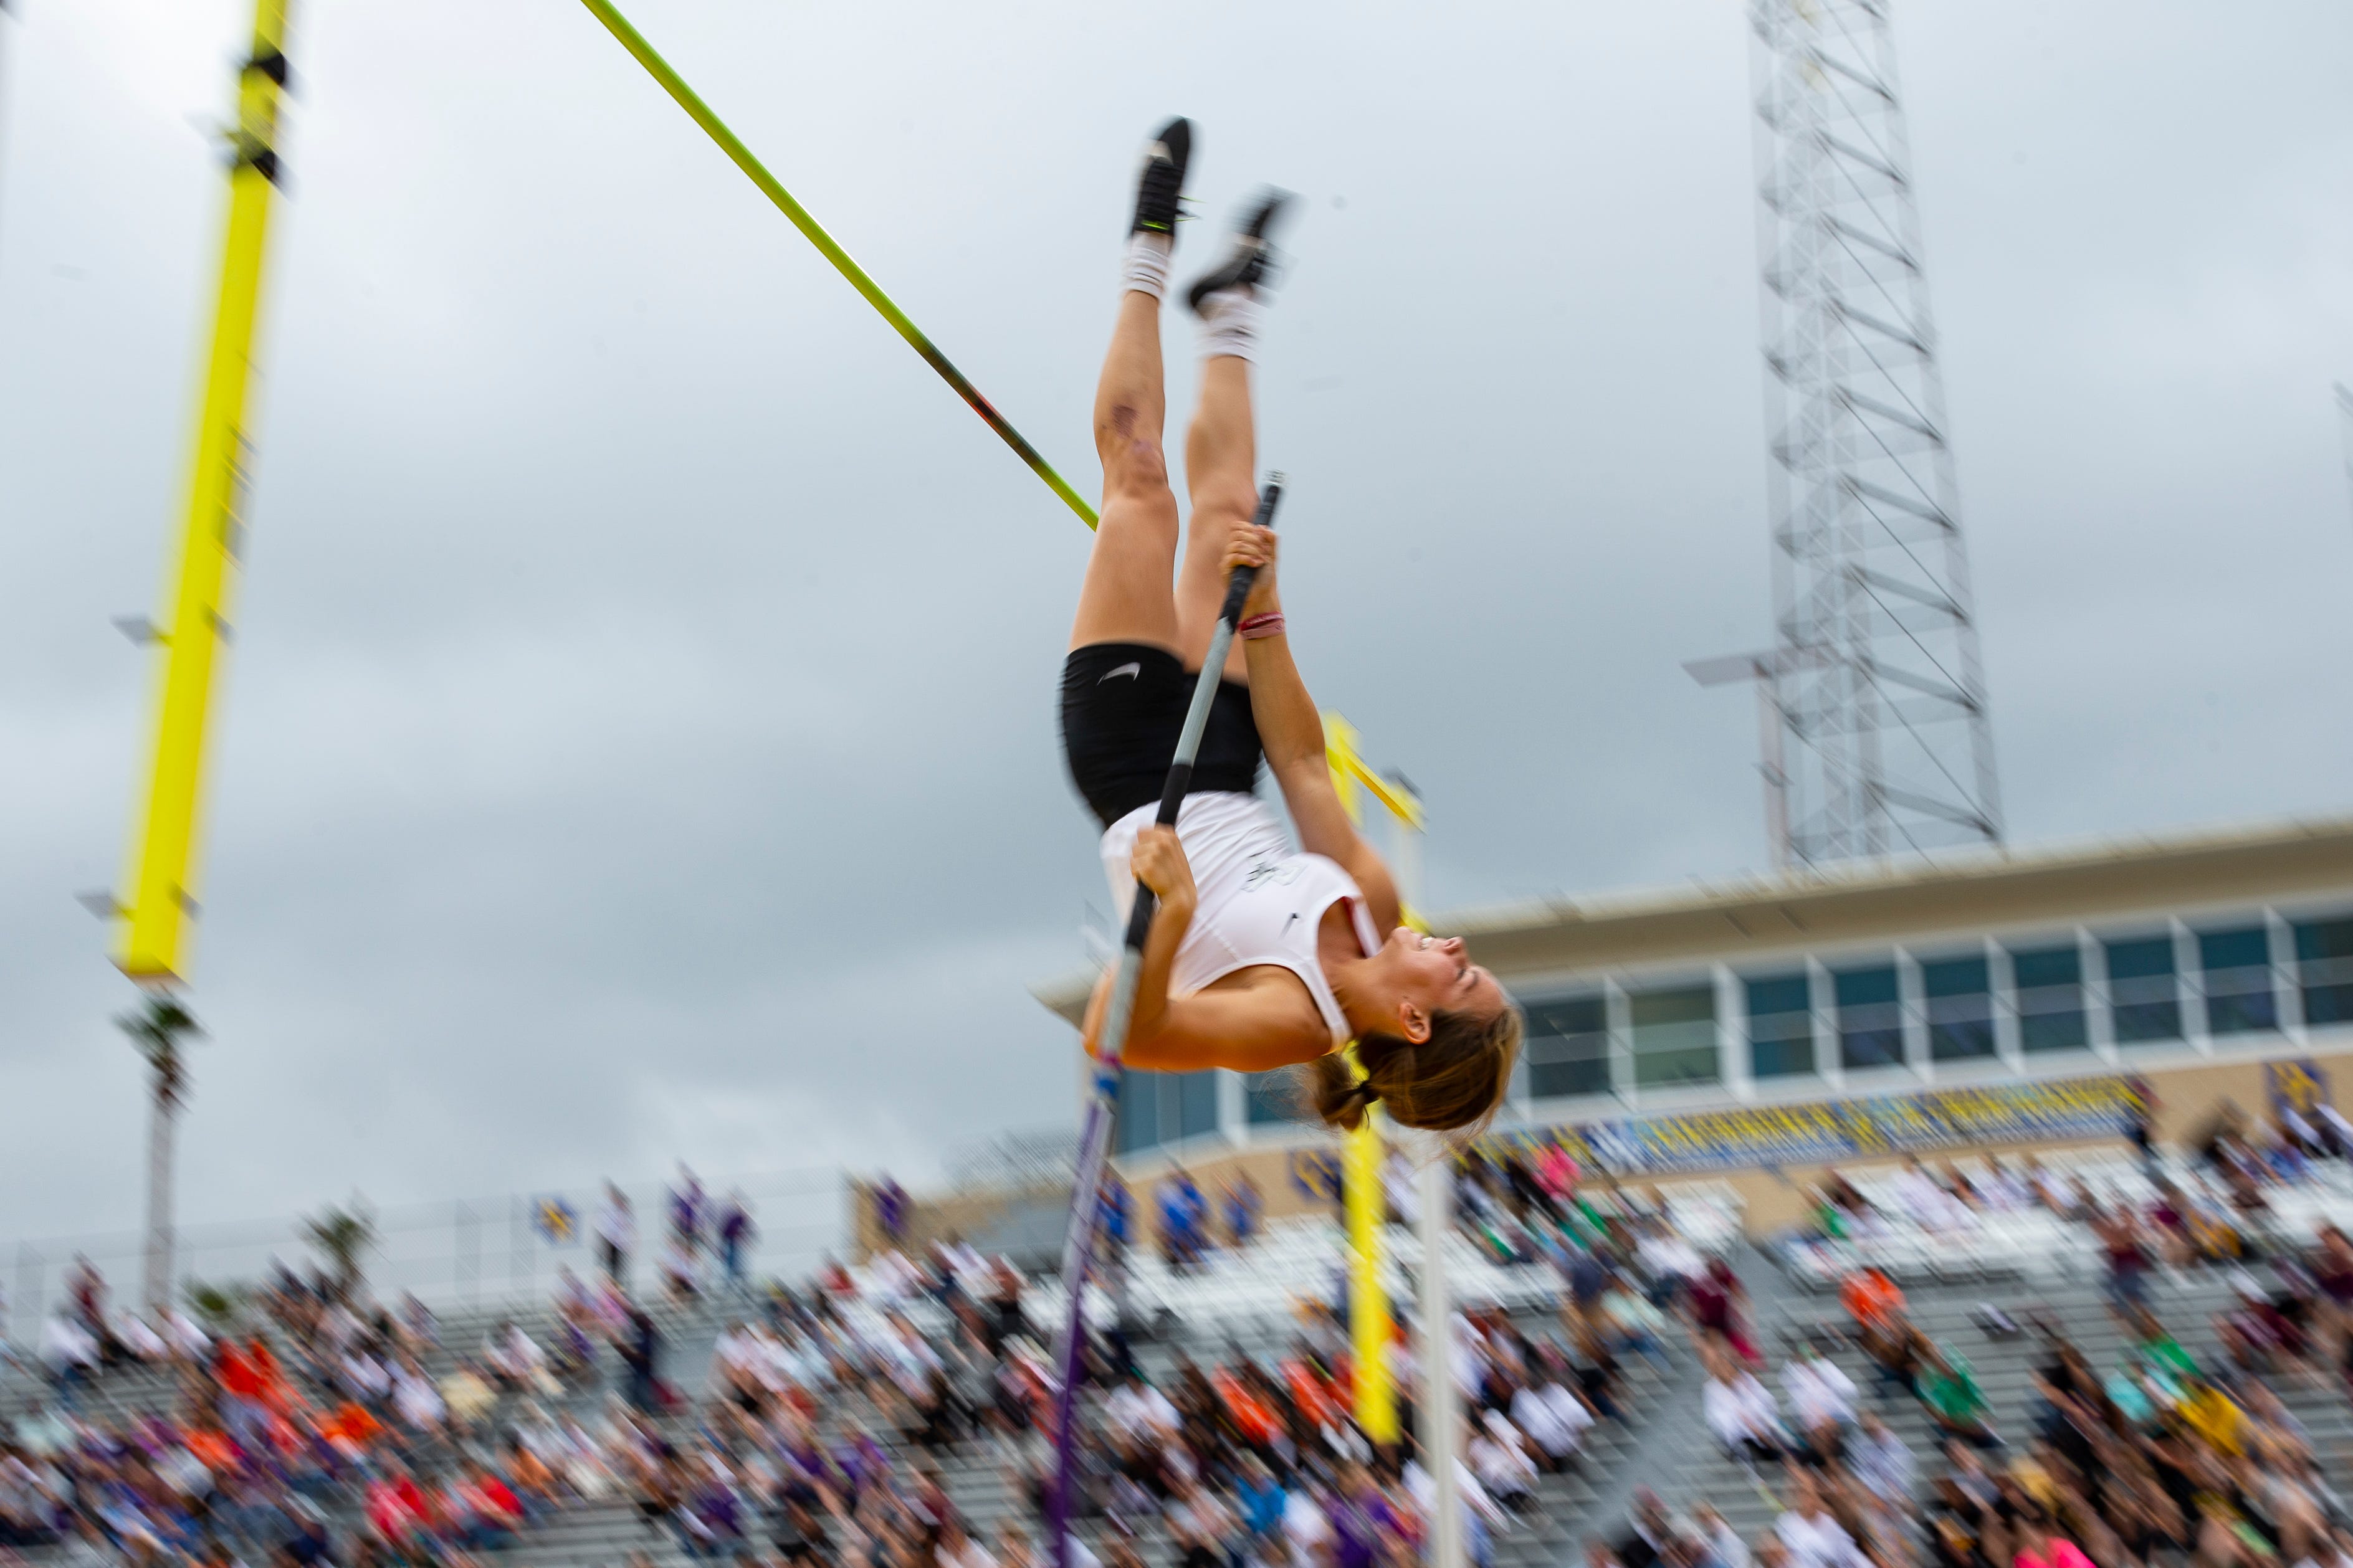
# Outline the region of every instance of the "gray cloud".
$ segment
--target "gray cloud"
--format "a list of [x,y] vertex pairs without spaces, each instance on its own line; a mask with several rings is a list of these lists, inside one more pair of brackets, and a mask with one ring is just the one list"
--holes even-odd
[[[255,537],[219,738],[195,1008],[211,1026],[184,1161],[191,1214],[270,1213],[362,1186],[385,1201],[659,1171],[681,1152],[716,1170],[849,1162],[922,1169],[946,1143],[1069,1115],[1070,1043],[1023,987],[1081,960],[1081,911],[1105,895],[1054,749],[1051,692],[1086,535],[576,8],[338,2],[305,16],[269,330]],[[1725,872],[1763,859],[1746,699],[1692,689],[1678,664],[1768,637],[1745,27],[1734,5],[1402,7],[781,7],[645,1],[638,23],[1075,484],[1092,488],[1086,412],[1136,140],[1171,108],[1202,121],[1199,207],[1217,218],[1261,179],[1308,196],[1261,382],[1265,460],[1291,471],[1286,593],[1316,689],[1430,795],[1434,905]],[[2338,806],[2351,747],[2333,711],[2340,592],[2353,552],[2327,386],[2353,368],[2353,130],[2343,110],[2353,18],[2316,0],[2241,15],[2208,6],[1906,3],[1897,20],[2010,810],[2021,839]],[[219,181],[191,118],[217,119],[242,8],[223,0],[28,0],[10,37],[0,251],[0,487],[11,529],[0,614],[0,937],[7,945],[0,1100],[14,1107],[0,1232],[134,1222],[141,1122],[135,1065],[104,1021],[129,998],[69,894],[116,879],[147,675],[105,619],[153,603],[214,250]],[[1185,321],[1170,319],[1172,406],[1190,394]]]

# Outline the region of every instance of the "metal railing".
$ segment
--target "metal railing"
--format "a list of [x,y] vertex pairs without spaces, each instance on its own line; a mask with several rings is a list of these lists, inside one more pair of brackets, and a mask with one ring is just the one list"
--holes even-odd
[[1076,1130],[1060,1126],[1012,1131],[953,1152],[947,1161],[947,1184],[951,1189],[985,1192],[1022,1191],[1059,1184],[1067,1185],[1074,1172],[1079,1148]]
[[[361,1267],[369,1289],[382,1300],[411,1293],[438,1310],[543,1300],[565,1267],[585,1279],[600,1267],[594,1229],[606,1190],[600,1181],[571,1187],[378,1208],[358,1196],[315,1206],[311,1215],[332,1206],[365,1216],[375,1234]],[[698,1269],[707,1284],[720,1270],[712,1222],[730,1194],[741,1192],[756,1227],[743,1258],[748,1277],[798,1281],[848,1240],[847,1185],[838,1169],[806,1169],[703,1178],[707,1214]],[[0,1329],[20,1345],[36,1341],[43,1317],[67,1294],[66,1276],[85,1257],[106,1279],[111,1307],[138,1306],[145,1233],[134,1230],[33,1238],[6,1244],[0,1257],[8,1303]],[[329,1262],[305,1234],[305,1215],[268,1220],[192,1224],[177,1227],[174,1253],[174,1300],[186,1307],[189,1286],[236,1287],[265,1283],[280,1262],[308,1274]],[[634,1207],[637,1238],[624,1283],[649,1294],[663,1288],[663,1258],[670,1244],[668,1184],[656,1181],[620,1184]]]

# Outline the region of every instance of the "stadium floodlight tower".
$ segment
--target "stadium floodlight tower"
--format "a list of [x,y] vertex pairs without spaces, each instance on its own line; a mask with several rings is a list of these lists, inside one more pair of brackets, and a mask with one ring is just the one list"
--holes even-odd
[[1767,367],[1777,635],[1773,651],[1726,661],[1758,681],[1768,731],[1765,772],[1778,858],[1798,865],[2001,841],[2002,833],[1991,741],[1886,0],[1752,0],[1764,352]]

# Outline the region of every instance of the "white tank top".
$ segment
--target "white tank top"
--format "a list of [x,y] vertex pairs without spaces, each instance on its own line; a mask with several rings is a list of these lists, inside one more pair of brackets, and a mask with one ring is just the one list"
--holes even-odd
[[[1198,897],[1197,912],[1171,965],[1170,994],[1188,994],[1240,968],[1271,964],[1293,972],[1305,985],[1338,1047],[1354,1035],[1321,967],[1318,936],[1322,916],[1334,902],[1345,900],[1360,951],[1368,957],[1381,945],[1360,890],[1351,877],[1329,858],[1292,849],[1271,811],[1253,795],[1208,791],[1187,796],[1176,829],[1191,868]],[[1103,836],[1101,856],[1123,926],[1136,887],[1131,863],[1135,838],[1156,815],[1156,803],[1139,807],[1113,824]]]

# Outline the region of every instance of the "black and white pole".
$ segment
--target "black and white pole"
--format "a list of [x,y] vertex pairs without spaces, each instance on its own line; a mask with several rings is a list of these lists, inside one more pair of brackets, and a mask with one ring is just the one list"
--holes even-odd
[[[1156,897],[1141,883],[1135,888],[1119,963],[1104,1015],[1078,1157],[1060,1274],[1069,1301],[1056,1363],[1060,1381],[1055,1416],[1056,1474],[1046,1500],[1052,1568],[1071,1568],[1075,1493],[1082,1471],[1077,1436],[1085,1362],[1084,1291],[1103,1222],[1102,1185],[1115,1116],[1123,1051],[1138,986],[1143,955],[1156,910]],[[1174,827],[1189,787],[1196,758],[1241,615],[1257,571],[1242,567],[1232,573],[1182,727],[1155,817],[1156,826]],[[1277,472],[1262,490],[1253,522],[1270,527],[1285,481]]]

